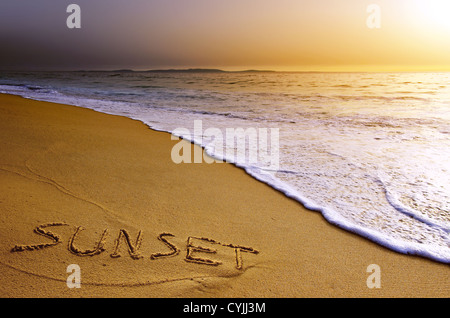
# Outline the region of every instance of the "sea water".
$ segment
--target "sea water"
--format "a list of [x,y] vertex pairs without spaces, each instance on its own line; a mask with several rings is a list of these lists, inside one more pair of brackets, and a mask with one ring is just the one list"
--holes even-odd
[[[279,129],[279,163],[276,168],[264,162],[250,163],[241,157],[227,158],[246,170],[249,174],[304,204],[307,208],[318,211],[331,223],[399,252],[418,255],[450,264],[450,73],[313,73],[277,72],[142,72],[112,71],[105,72],[0,72],[0,92],[15,94],[29,98],[75,105],[94,109],[101,112],[125,116],[142,121],[153,129],[171,132],[182,127],[194,132],[194,121],[201,121],[203,129],[216,128],[224,131],[228,128]],[[217,147],[206,143],[202,135],[184,135],[187,139],[203,145],[214,158]]]

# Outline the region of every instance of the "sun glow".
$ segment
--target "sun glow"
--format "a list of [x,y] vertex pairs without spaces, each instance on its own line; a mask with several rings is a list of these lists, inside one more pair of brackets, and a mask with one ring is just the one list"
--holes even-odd
[[425,18],[427,23],[430,25],[437,27],[441,29],[440,31],[450,32],[450,0],[417,0],[416,2],[419,10],[419,14]]

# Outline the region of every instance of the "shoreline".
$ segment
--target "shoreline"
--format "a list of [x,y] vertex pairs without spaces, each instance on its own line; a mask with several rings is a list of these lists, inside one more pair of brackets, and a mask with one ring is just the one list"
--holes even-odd
[[[170,133],[154,130],[140,121],[80,107],[39,101],[1,94],[0,107],[2,126],[0,172],[2,179],[2,236],[0,265],[3,269],[0,292],[3,297],[210,297],[448,297],[450,290],[448,266],[425,258],[397,253],[328,223],[320,213],[307,210],[301,204],[249,175],[243,169],[230,164],[174,164],[170,159],[170,149],[176,143],[170,140]],[[31,251],[11,252],[11,248],[18,244],[51,242],[48,237],[37,236],[32,229],[53,222],[63,222],[68,225],[49,226],[61,239],[53,246]],[[66,287],[66,266],[74,263],[80,265],[83,273],[82,288],[75,290]],[[377,263],[381,269],[381,289],[369,289],[366,284],[367,266]],[[107,229],[104,250],[95,255],[83,256],[76,253],[91,249]],[[133,259],[124,239],[119,237],[122,229],[126,231],[131,245],[141,252]],[[118,238],[120,257],[112,257]],[[137,245],[142,230],[142,245]],[[162,254],[152,260],[150,255]],[[76,231],[80,225],[86,230]]]

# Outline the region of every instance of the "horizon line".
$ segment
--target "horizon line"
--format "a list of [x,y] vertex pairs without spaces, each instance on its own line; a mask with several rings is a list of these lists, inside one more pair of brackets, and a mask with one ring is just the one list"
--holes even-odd
[[445,73],[450,72],[450,68],[438,69],[429,68],[419,69],[404,69],[400,70],[398,69],[366,70],[360,69],[362,70],[353,69],[355,70],[335,70],[331,69],[317,70],[288,70],[260,69],[257,68],[253,69],[230,70],[219,68],[201,68],[203,67],[193,68],[189,67],[187,68],[166,68],[144,69],[133,69],[129,68],[113,69],[37,69],[33,70],[27,69],[12,69],[0,70],[0,72],[120,72],[124,73],[129,72],[143,73],[145,72],[188,73],[268,73]]

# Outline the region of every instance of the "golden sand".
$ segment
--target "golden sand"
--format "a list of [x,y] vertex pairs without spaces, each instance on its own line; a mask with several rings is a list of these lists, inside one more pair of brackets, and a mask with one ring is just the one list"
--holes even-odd
[[[310,211],[268,186],[253,179],[242,170],[230,164],[176,164],[171,161],[171,150],[176,141],[171,141],[170,134],[152,131],[141,122],[77,107],[29,100],[9,95],[0,95],[0,210],[0,297],[446,297],[450,296],[449,266],[425,259],[396,253],[327,223],[319,213]],[[81,288],[68,288],[66,282],[69,275],[67,269],[70,264],[78,264],[81,271]],[[381,288],[367,288],[369,264],[379,264]]]

